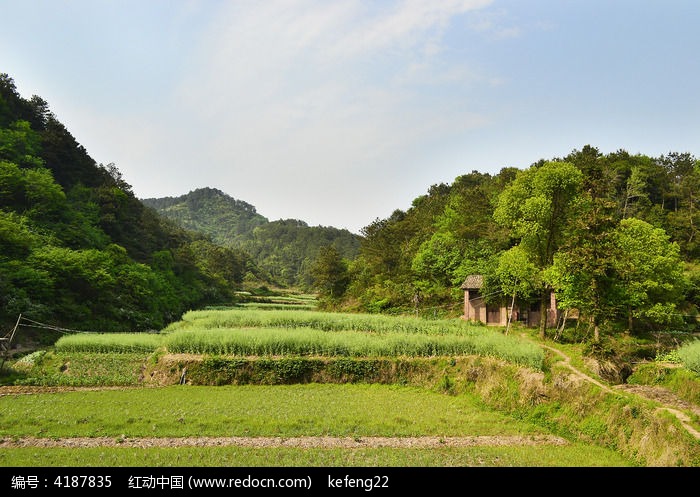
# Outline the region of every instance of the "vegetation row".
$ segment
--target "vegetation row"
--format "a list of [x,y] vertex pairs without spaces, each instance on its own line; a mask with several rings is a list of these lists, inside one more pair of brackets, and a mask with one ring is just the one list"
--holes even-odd
[[[64,336],[54,344],[58,352],[151,353],[162,347],[170,353],[242,356],[401,357],[421,357],[479,355],[487,355],[536,369],[542,369],[544,358],[543,350],[533,343],[512,335],[506,335],[497,328],[471,325],[459,319],[426,320],[421,318],[354,314],[345,314],[300,310],[289,311],[241,308],[225,310],[192,311],[185,314],[182,320],[170,325],[161,333],[83,333]],[[692,371],[700,372],[700,341],[696,340],[687,343],[666,359],[682,364]]]
[[201,328],[260,327],[306,327],[326,331],[355,331],[376,333],[397,332],[413,334],[459,334],[474,335],[483,333],[485,327],[457,319],[441,319],[431,320],[406,316],[354,313],[332,313],[320,311],[299,312],[287,309],[270,309],[263,312],[245,312],[239,309],[212,311],[190,311],[184,314],[181,319],[165,328],[163,332],[186,329]]
[[236,309],[190,312],[180,321],[166,328],[162,334],[142,333],[75,334],[62,337],[55,344],[56,351],[65,352],[153,352],[161,346],[171,353],[247,356],[328,356],[371,357],[419,357],[481,355],[493,356],[536,369],[542,369],[544,357],[542,350],[534,344],[483,326],[470,326],[460,320],[440,320],[432,321],[418,318],[344,314],[297,310],[292,311]]

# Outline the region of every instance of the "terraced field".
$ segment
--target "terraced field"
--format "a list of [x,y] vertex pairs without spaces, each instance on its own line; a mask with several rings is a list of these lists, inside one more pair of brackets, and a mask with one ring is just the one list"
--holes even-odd
[[[326,313],[306,309],[246,308],[191,312],[158,334],[75,334],[60,339],[53,348],[26,356],[12,365],[16,384],[0,387],[0,466],[114,465],[187,466],[351,466],[502,467],[567,466],[571,467],[697,465],[698,444],[673,417],[663,417],[648,401],[586,380],[527,338],[456,320],[428,320],[416,318]],[[635,445],[641,440],[659,445],[641,452]],[[628,444],[620,444],[624,426]]]

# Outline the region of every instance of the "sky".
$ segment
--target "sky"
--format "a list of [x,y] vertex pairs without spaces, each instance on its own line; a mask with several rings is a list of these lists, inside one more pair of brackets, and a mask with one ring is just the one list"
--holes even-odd
[[22,98],[38,95],[98,164],[115,164],[138,198],[177,196],[208,186],[253,205],[267,219],[300,219],[312,226],[333,226],[361,234],[363,227],[403,209],[437,183],[451,184],[458,176],[475,171],[496,175],[504,166],[525,169],[540,159],[555,160],[589,144],[605,154],[620,150],[655,157],[674,152],[700,155],[700,2],[694,0],[31,0],[0,0],[0,72],[12,77]]

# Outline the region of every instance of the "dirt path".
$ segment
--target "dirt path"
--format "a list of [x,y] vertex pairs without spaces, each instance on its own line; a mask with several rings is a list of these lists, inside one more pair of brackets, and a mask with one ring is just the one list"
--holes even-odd
[[559,350],[550,346],[540,344],[540,346],[553,352],[560,356],[563,360],[564,366],[571,370],[574,375],[589,382],[594,384],[599,387],[603,390],[609,393],[616,393],[616,391],[609,387],[603,384],[597,380],[587,375],[573,366],[570,362],[570,358],[565,354]]
[[663,404],[659,409],[664,410],[674,415],[688,432],[696,438],[700,440],[700,432],[691,423],[691,417],[687,413],[688,411],[700,417],[700,407],[689,403],[679,398],[674,394],[666,389],[660,387],[641,385],[618,385],[615,389],[643,397]]
[[540,345],[562,357],[564,366],[571,370],[574,375],[598,386],[606,392],[615,394],[623,392],[639,396],[662,404],[659,409],[664,410],[674,415],[686,430],[697,439],[700,439],[700,432],[691,425],[691,417],[683,411],[689,411],[700,417],[700,407],[699,407],[681,399],[671,391],[661,387],[642,385],[632,385],[624,384],[618,385],[613,388],[607,386],[577,369],[570,363],[570,359],[567,355],[555,348],[545,345]]
[[530,436],[486,436],[464,437],[294,437],[287,438],[279,437],[207,437],[157,438],[153,437],[137,438],[84,437],[59,439],[26,437],[14,439],[0,440],[0,448],[38,447],[42,448],[55,447],[80,448],[93,447],[123,447],[138,448],[161,447],[223,447],[230,446],[259,448],[270,447],[313,448],[378,448],[382,447],[399,448],[428,448],[486,446],[566,445],[570,443],[561,437],[542,435]]
[[12,395],[25,395],[45,393],[59,393],[75,391],[93,391],[116,390],[139,389],[145,387],[135,386],[108,386],[86,387],[56,386],[23,386],[9,385],[7,386],[0,386],[0,397]]

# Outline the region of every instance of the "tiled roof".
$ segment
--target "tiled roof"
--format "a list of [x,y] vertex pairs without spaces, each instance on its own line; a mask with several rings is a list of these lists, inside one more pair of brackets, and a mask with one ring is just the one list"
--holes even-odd
[[463,289],[480,289],[483,285],[483,275],[468,275],[461,287]]

